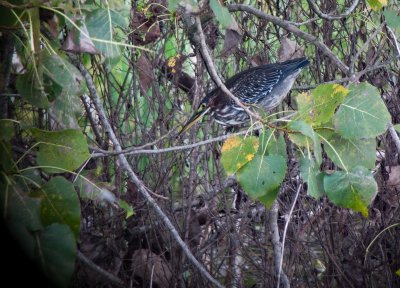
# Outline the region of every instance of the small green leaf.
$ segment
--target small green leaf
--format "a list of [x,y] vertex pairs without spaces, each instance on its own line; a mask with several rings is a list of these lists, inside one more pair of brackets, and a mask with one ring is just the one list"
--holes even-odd
[[27,73],[17,76],[16,87],[19,93],[24,100],[36,107],[45,109],[49,107],[49,101],[46,94],[45,89],[43,85],[43,79],[39,79],[37,73],[31,69]]
[[381,9],[385,6],[387,6],[387,0],[367,0],[372,10],[377,11],[379,11]]
[[225,141],[223,146],[221,150],[222,154],[221,162],[228,176],[229,175],[234,173],[238,170],[253,159],[257,151],[259,144],[258,138],[253,136],[249,137],[234,136],[229,138]]
[[226,7],[222,6],[218,0],[210,0],[210,6],[218,21],[222,26],[222,27],[226,28],[230,25],[235,21],[231,15]]
[[391,117],[384,103],[381,98],[378,89],[367,83],[362,83],[360,84],[351,86],[349,94],[341,105],[334,117],[334,124],[339,134],[348,139],[373,138],[385,132],[387,128],[387,124],[391,121]]
[[346,170],[350,170],[358,166],[363,166],[369,169],[375,168],[376,154],[376,142],[374,138],[366,139],[346,139],[342,137],[338,134],[332,131],[328,131],[330,132],[325,133],[324,137],[329,143],[325,143],[324,148],[329,158],[337,165],[341,168]]
[[96,48],[103,53],[104,56],[108,58],[115,58],[119,57],[121,53],[120,48],[113,37],[114,34],[113,31],[114,24],[113,17],[110,15],[116,12],[100,8],[89,13],[86,17],[86,26],[90,36]]
[[126,218],[130,218],[128,217],[135,215],[135,213],[132,206],[130,205],[125,201],[120,199],[118,202],[119,206],[125,210],[126,212]]
[[286,160],[281,155],[274,155],[266,156],[256,155],[253,160],[246,165],[237,172],[237,179],[241,186],[251,198],[256,199],[260,197],[266,197],[270,200],[276,198],[267,196],[276,195],[276,190],[280,185],[284,179],[287,168]]
[[13,138],[15,133],[14,128],[14,121],[12,121],[9,119],[0,119],[0,140],[9,141]]
[[399,269],[397,270],[396,270],[395,274],[400,277],[400,269]]
[[72,184],[63,177],[58,176],[53,178],[48,182],[42,186],[41,193],[42,198],[41,213],[41,220],[44,225],[49,225],[53,223],[58,223],[67,224],[74,233],[76,238],[79,238],[80,226],[80,203],[76,192]]
[[313,159],[305,158],[301,158],[300,163],[300,170],[301,176],[303,179],[303,181],[307,183],[307,194],[317,199],[318,199],[324,195],[323,180],[323,178],[324,174],[320,172],[317,166],[317,165]]
[[285,140],[282,133],[274,132],[276,133],[271,133],[271,130],[267,129],[266,128],[259,136],[259,143],[258,154],[263,155],[280,155],[284,157],[287,161],[287,149]]
[[361,212],[364,217],[368,217],[368,211],[367,207],[372,201],[376,195],[378,190],[377,185],[369,170],[360,166],[349,172],[337,171],[330,175],[326,175],[324,178],[324,188],[329,199],[335,204],[339,206],[352,209]]
[[36,250],[36,258],[37,262],[43,270],[46,275],[59,287],[69,287],[69,283],[74,270],[77,250],[75,238],[72,232],[67,225],[57,223],[53,223],[40,233],[36,240],[37,241]]
[[310,125],[303,121],[299,120],[300,121],[291,121],[288,126],[288,128],[299,133],[289,133],[289,137],[291,141],[299,146],[313,149],[315,158],[318,164],[322,164],[322,155],[321,144],[319,139],[317,135],[313,129]]
[[386,10],[382,12],[385,17],[386,22],[389,27],[396,30],[400,32],[400,16],[399,16],[397,11],[391,10]]
[[336,109],[346,96],[349,92],[346,88],[340,85],[336,84],[323,84],[312,90],[310,94],[304,93],[299,94],[297,99],[300,118],[314,126],[318,126],[327,122],[332,118]]
[[[39,144],[39,151],[37,157],[37,161],[40,166],[51,166],[67,170],[72,171],[78,168],[88,159],[89,155],[88,146],[85,138],[81,131],[72,129],[67,129],[65,130],[52,132],[34,128],[30,130],[38,142],[44,142]],[[49,173],[57,173],[64,172],[59,169],[47,167],[43,169]]]

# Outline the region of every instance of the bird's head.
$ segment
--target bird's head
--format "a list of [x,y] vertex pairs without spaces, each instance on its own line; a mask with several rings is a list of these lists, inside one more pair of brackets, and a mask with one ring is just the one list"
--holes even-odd
[[195,114],[190,118],[182,128],[179,134],[181,134],[189,130],[192,126],[203,118],[206,114],[210,112],[211,108],[210,101],[211,100],[213,95],[212,90],[212,92],[208,94],[205,98],[202,99]]

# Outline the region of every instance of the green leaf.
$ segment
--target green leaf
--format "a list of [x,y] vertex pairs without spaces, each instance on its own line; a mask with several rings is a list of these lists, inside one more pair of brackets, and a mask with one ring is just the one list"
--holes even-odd
[[259,143],[258,154],[263,155],[282,155],[287,161],[287,150],[286,143],[282,133],[277,133],[279,132],[272,133],[271,129],[265,129],[259,136]]
[[221,150],[222,154],[221,162],[228,176],[229,175],[234,173],[253,159],[257,151],[259,144],[258,138],[253,136],[247,137],[237,136],[228,138],[225,142]]
[[381,98],[378,89],[367,83],[350,86],[350,93],[341,105],[334,117],[334,124],[339,134],[348,139],[373,138],[385,132],[387,128],[387,124],[391,121],[390,115],[384,103]]
[[[254,199],[261,197],[266,197],[270,200],[276,198],[276,189],[278,189],[284,178],[287,168],[286,160],[281,155],[274,155],[266,156],[256,155],[253,160],[246,165],[237,172],[237,179],[241,186],[250,197]],[[267,197],[272,195],[275,197]]]
[[0,140],[9,141],[13,138],[15,133],[14,128],[14,121],[13,121],[9,119],[0,119]]
[[341,168],[346,170],[350,170],[358,166],[363,166],[369,169],[375,168],[376,152],[376,142],[374,138],[366,139],[346,139],[342,137],[338,134],[331,131],[327,132],[324,137],[329,143],[325,143],[324,148],[329,158],[337,165]]
[[349,172],[337,171],[330,175],[326,175],[324,178],[324,188],[329,199],[335,204],[339,206],[352,209],[361,212],[364,217],[368,217],[368,211],[367,207],[372,201],[377,194],[378,188],[376,183],[369,170],[363,167],[358,167]]
[[317,199],[318,199],[324,195],[323,180],[324,174],[320,172],[318,167],[317,166],[317,165],[313,159],[305,158],[301,158],[300,163],[300,170],[301,176],[303,179],[303,181],[307,183],[307,194]]
[[277,197],[277,196],[279,192],[280,187],[278,187],[276,188],[271,190],[267,193],[262,196],[261,196],[257,199],[268,208],[270,208]]
[[226,7],[222,6],[218,0],[210,0],[210,6],[218,21],[224,28],[226,28],[234,22],[234,20],[233,18]]
[[40,219],[40,199],[31,198],[27,196],[18,184],[16,184],[13,178],[4,174],[0,176],[0,210],[3,220],[12,236],[13,236],[27,256],[33,260],[34,256],[35,240],[33,236],[35,232],[39,231],[43,228]]
[[300,118],[314,126],[318,126],[329,121],[332,117],[336,109],[346,96],[349,92],[346,88],[340,85],[336,84],[323,84],[312,90],[310,94],[304,93],[299,94],[297,99]]
[[108,58],[115,58],[119,57],[121,52],[120,48],[113,37],[113,26],[114,26],[112,14],[116,12],[104,9],[96,9],[87,15],[86,20],[86,26],[90,36],[97,49],[102,52],[103,55]]
[[[43,59],[43,70],[44,74],[57,84],[62,87],[63,92],[69,95],[78,96],[82,95],[86,90],[85,81],[79,70],[68,61],[56,54],[48,55],[50,54],[44,54]],[[78,101],[78,98],[74,99]]]
[[312,148],[314,152],[314,156],[318,164],[322,164],[322,155],[321,144],[317,135],[313,129],[310,125],[303,121],[299,120],[300,121],[291,121],[288,126],[288,128],[294,131],[300,133],[290,133],[289,136],[292,142],[293,142],[299,146],[308,148]]
[[10,142],[0,141],[0,166],[1,170],[8,172],[10,172],[16,169],[14,166],[14,163],[12,150],[12,146]]
[[135,213],[133,207],[130,205],[125,201],[120,199],[118,202],[119,206],[125,210],[126,212],[126,218],[130,218],[128,217],[135,215]]
[[382,12],[385,17],[386,22],[389,27],[396,30],[400,32],[400,16],[399,16],[397,11],[391,10],[386,10]]
[[[43,142],[39,144],[39,151],[37,157],[37,161],[40,166],[50,166],[60,168],[65,170],[72,171],[78,168],[88,159],[89,155],[88,146],[85,138],[81,131],[72,129],[67,129],[65,130],[52,132],[34,128],[30,130],[38,142]],[[45,171],[49,173],[59,173],[64,171],[54,168],[44,168]]]
[[41,213],[41,220],[44,225],[49,225],[53,223],[60,223],[68,225],[77,239],[79,237],[80,227],[80,203],[76,192],[72,184],[63,177],[58,176],[53,178],[48,182],[42,186],[41,193],[42,198]]
[[387,0],[367,0],[372,10],[377,11],[379,11],[381,9],[385,6],[387,6]]
[[400,277],[400,269],[399,269],[397,270],[396,270],[395,274]]
[[49,102],[43,84],[43,79],[39,79],[37,72],[36,74],[33,68],[26,73],[17,76],[16,87],[19,93],[24,100],[36,107],[45,109],[49,107]]
[[69,283],[74,270],[77,250],[75,238],[72,232],[67,225],[57,223],[53,223],[42,232],[37,239],[36,254],[36,258],[38,263],[48,277],[59,287],[69,287]]

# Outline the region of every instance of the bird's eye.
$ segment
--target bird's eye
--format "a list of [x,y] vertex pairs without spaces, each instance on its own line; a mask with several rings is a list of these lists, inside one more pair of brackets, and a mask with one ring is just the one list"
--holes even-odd
[[206,103],[201,103],[200,108],[202,109],[206,108]]

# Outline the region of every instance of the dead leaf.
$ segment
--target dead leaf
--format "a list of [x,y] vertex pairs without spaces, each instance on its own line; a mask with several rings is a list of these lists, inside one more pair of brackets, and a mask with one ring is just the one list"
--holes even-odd
[[278,54],[279,62],[283,62],[292,59],[298,58],[304,56],[304,48],[298,45],[296,42],[289,39],[286,36],[281,39],[281,45],[279,49]]
[[150,87],[153,80],[152,67],[152,65],[148,58],[143,54],[139,57],[137,65],[139,74],[140,91],[142,95],[146,94]]
[[235,49],[241,41],[242,37],[241,32],[237,23],[234,19],[232,23],[226,28],[223,50],[221,56],[226,57],[233,53]]
[[132,270],[134,274],[134,277],[140,278],[144,283],[153,284],[157,285],[157,287],[168,287],[172,277],[171,268],[168,263],[165,259],[149,250],[145,249],[139,249],[134,252],[132,256]]
[[100,52],[95,46],[92,41],[90,37],[88,37],[89,33],[84,22],[80,21],[75,21],[78,19],[74,16],[73,20],[76,24],[80,23],[80,28],[82,32],[78,32],[76,28],[74,27],[69,31],[65,40],[61,48],[65,51],[76,53],[87,53],[95,55],[100,54]]
[[131,26],[133,29],[133,36],[136,44],[144,45],[156,41],[161,35],[159,24],[156,17],[151,17],[147,18],[143,12],[138,12],[134,10],[133,12]]

